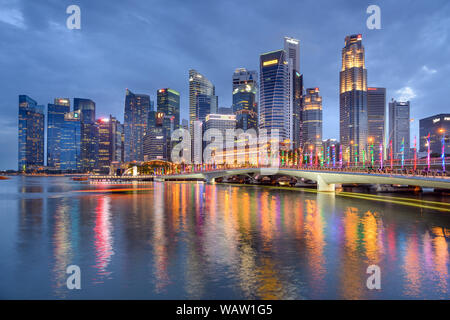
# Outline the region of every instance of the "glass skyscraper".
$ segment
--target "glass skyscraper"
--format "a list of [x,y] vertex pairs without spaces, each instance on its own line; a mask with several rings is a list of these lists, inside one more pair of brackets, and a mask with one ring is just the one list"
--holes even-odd
[[430,148],[431,154],[436,157],[442,155],[442,140],[444,137],[444,152],[447,157],[450,153],[450,113],[445,114],[439,114],[419,120],[420,132],[420,152],[424,152],[424,153],[428,151],[427,143],[429,134],[430,138]]
[[179,128],[180,124],[180,96],[179,92],[169,88],[166,88],[157,90],[157,112],[161,112],[165,114],[165,116],[173,117],[174,119],[173,121],[175,129]]
[[124,121],[124,162],[139,161],[144,161],[143,150],[143,138],[148,126],[149,112],[152,110],[150,96],[143,94],[135,94],[127,89],[126,91]]
[[312,147],[314,148],[319,148],[322,144],[322,97],[318,94],[320,94],[319,88],[308,88],[303,98],[303,139],[305,151]]
[[[198,117],[200,114],[203,119],[200,121],[204,121],[204,115],[217,112],[217,96],[215,96],[215,88],[211,81],[210,81],[204,76],[200,73],[195,70],[191,69],[189,72],[189,125],[191,129],[195,120],[200,120]],[[209,111],[205,105],[204,106],[205,101],[209,101]],[[203,95],[199,100],[197,95]],[[201,108],[204,110],[197,110]],[[199,105],[200,102],[203,105]]]
[[43,168],[44,164],[44,125],[45,119],[43,106],[38,106],[35,100],[32,99],[26,95],[19,95],[18,128],[18,170],[24,172],[35,169]]
[[70,112],[70,99],[66,98],[55,98],[53,104],[48,104],[47,111],[47,165],[48,169],[53,170],[61,170],[61,147],[62,145],[61,140],[62,128],[64,124],[65,119],[65,115]]
[[260,56],[260,100],[259,125],[260,129],[266,129],[268,135],[271,135],[273,130],[279,130],[280,142],[290,142],[290,123],[289,119],[290,115],[290,87],[288,62],[284,50],[271,51]]
[[74,111],[79,113],[81,118],[81,166],[83,171],[88,172],[92,172],[96,167],[97,157],[98,153],[98,128],[95,122],[95,111],[96,107],[95,102],[89,99],[74,98]]
[[236,117],[236,128],[244,130],[252,129],[257,130],[258,128],[258,112],[257,98],[258,94],[257,73],[256,71],[247,71],[245,68],[235,69],[232,80],[233,82],[233,92],[232,99],[233,101],[232,110]]
[[367,139],[368,129],[367,100],[367,71],[365,68],[365,52],[362,43],[362,34],[347,36],[345,39],[345,45],[342,51],[342,66],[340,74],[340,141],[343,151],[343,158],[345,161],[359,159],[368,143]]
[[64,115],[64,121],[61,128],[60,151],[60,170],[65,172],[72,171],[81,171],[81,117],[79,111],[74,112],[69,112]]
[[393,155],[395,159],[400,159],[402,156],[402,148],[404,148],[405,159],[409,156],[410,144],[410,102],[401,102],[397,101],[393,100],[389,104],[389,145],[392,141],[392,149]]
[[385,142],[386,108],[386,88],[379,88],[369,87],[367,93],[368,126],[368,139],[369,145],[373,145],[373,149],[374,159],[379,161],[380,153],[380,149],[379,147],[381,143],[385,148]]

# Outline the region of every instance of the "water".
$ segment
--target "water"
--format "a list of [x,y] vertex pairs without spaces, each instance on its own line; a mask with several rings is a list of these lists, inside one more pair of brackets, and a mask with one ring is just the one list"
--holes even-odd
[[[419,207],[311,192],[252,186],[213,185],[191,182],[171,182],[137,185],[92,185],[73,181],[64,177],[14,177],[10,180],[0,182],[0,299],[114,299],[118,298],[147,299],[405,299],[450,299],[449,264],[450,213]],[[66,267],[73,264],[81,267],[81,290],[68,290],[66,286]],[[366,268],[373,263],[381,267],[381,290],[368,290]],[[430,200],[444,201],[434,196]]]

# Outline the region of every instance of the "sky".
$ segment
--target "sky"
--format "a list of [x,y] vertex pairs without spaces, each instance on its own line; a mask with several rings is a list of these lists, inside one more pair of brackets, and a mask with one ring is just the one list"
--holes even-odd
[[[259,71],[259,54],[283,48],[283,36],[290,36],[300,40],[300,70],[304,75],[304,88],[319,87],[323,100],[323,138],[339,138],[339,73],[341,65],[341,52],[346,35],[362,33],[365,50],[369,86],[387,88],[387,99],[411,100],[411,138],[418,134],[418,120],[438,113],[450,112],[448,95],[450,90],[450,2],[446,0],[375,1],[353,0],[175,0],[90,0],[86,1],[64,0],[0,0],[0,150],[0,169],[17,169],[18,107],[18,95],[25,93],[44,106],[52,102],[55,97],[90,98],[96,102],[98,118],[111,114],[123,122],[125,91],[128,87],[132,92],[148,94],[156,101],[156,89],[169,87],[181,92],[181,117],[188,119],[188,70],[192,68],[202,73],[214,83],[221,107],[230,107],[232,98],[232,75],[235,69],[241,67]],[[67,7],[74,4],[81,8],[81,30],[71,30],[66,27]],[[369,30],[366,25],[368,5],[378,5],[381,10],[381,30]]]

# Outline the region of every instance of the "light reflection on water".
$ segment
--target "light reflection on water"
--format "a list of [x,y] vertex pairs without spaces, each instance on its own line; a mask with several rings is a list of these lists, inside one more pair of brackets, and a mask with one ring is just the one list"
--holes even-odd
[[[0,183],[0,262],[0,298],[73,298],[228,299],[321,299],[432,298],[449,299],[449,252],[450,216],[446,213],[386,203],[347,198],[332,195],[249,186],[209,185],[201,183],[157,183],[145,185],[91,185],[74,182],[66,178],[31,178],[17,177]],[[82,271],[82,290],[72,291],[66,289],[66,267],[71,264],[79,265]],[[373,292],[366,288],[366,268],[373,264],[379,265],[382,273],[382,290]],[[121,188],[123,192],[104,192],[111,188]]]

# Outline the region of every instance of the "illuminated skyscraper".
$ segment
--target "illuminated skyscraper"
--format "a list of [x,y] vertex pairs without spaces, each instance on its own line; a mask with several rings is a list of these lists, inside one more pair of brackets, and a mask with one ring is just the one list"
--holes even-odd
[[155,126],[148,129],[143,138],[143,153],[144,161],[157,160],[168,160],[167,134],[164,125],[164,113],[160,112],[155,112]]
[[430,149],[431,153],[436,157],[440,156],[442,153],[442,140],[444,137],[444,152],[447,157],[450,153],[450,114],[449,113],[445,114],[439,114],[429,117],[420,120],[420,152],[425,152],[429,151],[427,145],[428,135],[430,135]]
[[149,112],[152,110],[150,98],[148,95],[140,94],[135,94],[127,89],[126,92],[125,106],[124,121],[124,152],[125,162],[138,161],[144,161],[143,152],[143,137],[148,127]]
[[95,122],[95,115],[96,107],[95,102],[89,99],[78,98],[74,98],[74,111],[79,112],[81,119],[81,167],[84,172],[92,172],[96,167],[98,147],[98,128]]
[[366,147],[368,143],[367,139],[368,129],[367,100],[367,71],[365,68],[365,52],[362,43],[362,34],[347,36],[345,39],[345,46],[342,50],[342,68],[340,74],[340,140],[343,150],[343,157],[345,161],[352,160],[353,162],[356,156],[360,160],[359,156]]
[[321,147],[322,143],[322,97],[318,94],[320,93],[319,88],[306,88],[306,93],[303,97],[303,136],[304,148],[309,149],[311,145],[315,148]]
[[[207,78],[195,70],[190,69],[189,72],[189,123],[192,142],[191,145],[191,153],[192,159],[202,159],[201,152],[201,147],[202,141],[194,141],[196,136],[197,138],[202,140],[201,134],[194,134],[194,122],[199,124],[204,121],[207,115],[213,113],[217,113],[218,105],[218,98],[215,94],[215,87]],[[199,129],[195,132],[200,132]]]
[[368,126],[368,139],[369,145],[373,146],[374,159],[379,161],[380,145],[381,143],[385,147],[385,142],[386,108],[386,88],[377,88],[369,87],[367,93]]
[[61,170],[61,131],[64,124],[65,114],[70,113],[70,99],[66,98],[54,98],[54,104],[48,104],[47,113],[47,167],[51,170]]
[[258,113],[257,98],[258,94],[257,75],[257,71],[248,71],[244,68],[240,68],[235,71],[232,78],[233,84],[233,93],[232,97],[233,101],[232,110],[236,117],[237,125],[236,123],[236,128],[246,130],[251,129],[258,130]]
[[259,128],[268,130],[266,134],[271,135],[273,130],[279,130],[280,142],[290,142],[290,99],[290,87],[288,61],[284,49],[270,52],[260,55],[260,97]]
[[44,166],[44,126],[45,118],[43,108],[43,106],[38,106],[36,101],[25,95],[19,95],[18,129],[18,171],[26,171],[41,168]]
[[410,102],[400,102],[393,100],[389,104],[389,141],[392,141],[392,149],[393,155],[395,159],[400,159],[402,156],[402,149],[404,149],[405,155],[405,159],[409,156],[410,144]]
[[64,115],[64,121],[61,129],[60,152],[60,164],[59,169],[64,172],[73,171],[81,171],[81,125],[81,117],[79,111],[69,112]]
[[175,118],[173,120],[174,127],[175,129],[179,128],[180,124],[180,96],[179,92],[169,88],[165,88],[157,90],[157,112],[161,112],[165,114],[165,116],[171,117]]

